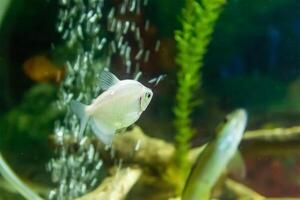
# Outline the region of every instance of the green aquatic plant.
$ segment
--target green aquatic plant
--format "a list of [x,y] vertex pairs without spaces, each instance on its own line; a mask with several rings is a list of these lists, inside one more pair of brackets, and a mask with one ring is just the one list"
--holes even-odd
[[20,100],[20,104],[12,109],[4,115],[0,117],[0,124],[1,136],[0,147],[8,151],[14,151],[18,152],[21,150],[24,152],[25,147],[32,142],[36,143],[47,152],[46,154],[49,154],[48,149],[46,147],[48,137],[53,131],[52,123],[58,118],[62,118],[62,112],[58,110],[53,102],[56,96],[56,90],[55,86],[48,84],[38,84],[29,89]]
[[10,2],[10,0],[2,0],[0,3],[0,26],[2,22],[4,17],[5,17],[5,14],[9,6]]
[[201,84],[202,79],[200,70],[203,65],[203,59],[205,54],[213,32],[215,23],[219,16],[223,6],[225,4],[225,0],[203,0],[199,2],[195,0],[187,0],[186,5],[182,12],[182,16],[181,21],[182,25],[182,29],[175,32],[175,39],[177,43],[177,47],[178,51],[177,55],[176,62],[179,67],[177,74],[178,87],[176,95],[176,102],[174,110],[175,116],[175,121],[177,149],[177,160],[179,167],[184,174],[189,167],[187,159],[187,155],[189,148],[189,140],[195,135],[195,131],[192,127],[192,123],[190,117],[193,110],[196,104],[195,94]]

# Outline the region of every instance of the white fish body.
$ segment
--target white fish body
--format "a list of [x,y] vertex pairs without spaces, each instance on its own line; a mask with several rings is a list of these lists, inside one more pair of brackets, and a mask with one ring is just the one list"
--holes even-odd
[[150,102],[153,94],[151,90],[143,85],[139,82],[134,80],[118,80],[114,75],[107,71],[104,71],[100,77],[100,85],[105,91],[94,100],[91,105],[86,106],[76,101],[71,101],[71,107],[73,111],[81,120],[81,124],[80,133],[82,134],[87,124],[90,124],[93,131],[103,143],[110,145],[112,141],[115,132],[120,129],[128,127],[137,121],[144,110],[146,109]]

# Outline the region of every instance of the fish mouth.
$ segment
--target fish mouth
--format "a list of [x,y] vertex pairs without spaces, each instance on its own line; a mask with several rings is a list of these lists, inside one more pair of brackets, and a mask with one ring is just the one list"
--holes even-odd
[[248,115],[247,117],[247,113],[245,109],[238,109],[233,113],[237,116],[236,119],[238,127],[243,128],[246,126]]
[[245,109],[241,108],[238,109],[234,112],[238,115],[240,116],[238,117],[246,120],[247,118],[247,111]]

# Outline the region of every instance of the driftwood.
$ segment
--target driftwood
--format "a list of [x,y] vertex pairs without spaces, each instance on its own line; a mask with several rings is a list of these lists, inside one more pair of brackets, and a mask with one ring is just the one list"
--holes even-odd
[[125,199],[125,198],[127,194],[140,177],[143,171],[139,168],[133,168],[127,167],[129,168],[120,169],[113,175],[105,179],[100,185],[100,186],[93,191],[81,197],[76,199],[77,200],[98,200],[102,199],[109,200],[120,200]]
[[243,140],[246,141],[256,141],[275,142],[281,142],[296,141],[300,141],[300,126],[293,126],[295,127],[285,128],[280,128],[268,129],[251,131],[247,131],[244,135]]
[[[129,132],[122,134],[118,134],[114,139],[113,143],[112,148],[116,157],[121,158],[124,162],[128,162],[137,163],[143,165],[151,166],[157,168],[162,168],[168,165],[172,160],[175,152],[175,148],[173,144],[165,142],[164,140],[159,139],[147,136],[143,132],[140,128],[136,126]],[[102,146],[102,151],[105,148]],[[106,153],[106,157],[108,156]]]
[[225,182],[224,187],[225,192],[233,198],[229,198],[231,199],[242,200],[300,200],[300,198],[285,197],[275,198],[271,198],[263,196],[260,194],[259,194],[246,186],[231,179],[227,179]]
[[228,195],[233,197],[233,199],[237,199],[237,200],[241,199],[256,200],[263,200],[266,198],[249,188],[244,185],[237,182],[231,179],[228,179],[225,181],[224,188],[227,194]]
[[[113,142],[113,148],[114,152],[109,151],[97,140],[91,140],[90,143],[96,143],[105,161],[111,161],[113,154],[113,159],[117,158],[123,160],[123,162],[136,164],[140,166],[146,166],[161,171],[163,169],[167,169],[172,163],[175,153],[175,146],[160,139],[150,137],[144,134],[142,130],[138,127],[134,127],[132,130],[125,133],[116,135]],[[300,126],[288,128],[280,128],[264,130],[247,131],[245,132],[241,146],[242,152],[246,153],[263,154],[268,154],[272,155],[277,154],[291,154],[291,152],[298,153],[300,152]],[[94,191],[76,200],[111,199],[117,200],[124,198],[132,186],[137,181],[141,174],[141,169],[122,169],[118,176],[108,178]],[[247,186],[229,179],[225,181],[225,189],[235,195],[239,199],[262,200],[260,199],[275,200],[283,199],[288,200],[294,200],[300,198],[267,198],[246,187]],[[192,164],[200,153],[204,146],[200,146],[191,150],[189,154],[189,159]],[[66,138],[65,141],[74,142],[71,138]],[[54,137],[50,140],[55,143]]]
[[[169,165],[172,160],[175,153],[175,149],[174,145],[163,140],[147,136],[143,132],[140,128],[136,126],[131,130],[125,133],[117,134],[114,138],[112,148],[107,148],[97,139],[86,139],[85,143],[93,143],[101,154],[101,158],[107,163],[108,163],[116,159],[122,159],[123,162],[128,163],[132,163],[155,168],[163,168]],[[71,147],[73,145],[75,150],[78,142],[72,138],[68,136],[63,138],[64,143],[68,143]],[[61,146],[61,140],[56,142],[55,136],[49,137],[50,145],[56,148]]]
[[[145,135],[139,127],[134,127],[132,130],[125,133],[116,135],[113,142],[113,153],[105,148],[97,139],[89,141],[92,143],[96,143],[102,155],[102,158],[106,161],[111,161],[111,155],[113,154],[115,159],[116,158],[122,159],[124,162],[137,164],[161,170],[167,168],[173,160],[175,152],[175,147],[172,143],[168,143],[162,140]],[[270,155],[285,155],[293,153],[298,154],[300,151],[300,126],[297,126],[289,128],[281,128],[262,130],[246,131],[244,135],[241,147],[242,152],[251,154]],[[203,146],[192,149],[190,152],[189,157],[190,162],[193,162],[200,152]],[[64,140],[75,145],[77,143],[71,139],[73,138],[65,138]],[[52,136],[50,140],[52,144],[59,145]]]
[[[124,161],[146,165],[155,168],[166,168],[173,160],[175,152],[175,148],[173,144],[165,142],[162,140],[146,136],[140,128],[136,127],[133,130],[127,133],[119,135],[115,138],[113,146],[118,157],[124,159]],[[300,126],[296,126],[289,128],[279,128],[262,130],[246,131],[244,135],[241,147],[242,152],[258,155],[287,155],[292,153],[299,154],[300,150]],[[189,154],[189,159],[192,164],[205,145],[192,149]],[[133,150],[139,145],[138,151]]]
[[247,131],[244,135],[243,141],[241,145],[242,149],[241,148],[242,152],[248,155],[255,155],[255,156],[259,155],[264,156],[273,155],[284,156],[294,154],[300,154],[300,126],[295,126],[288,128],[280,128],[260,130],[251,131]]

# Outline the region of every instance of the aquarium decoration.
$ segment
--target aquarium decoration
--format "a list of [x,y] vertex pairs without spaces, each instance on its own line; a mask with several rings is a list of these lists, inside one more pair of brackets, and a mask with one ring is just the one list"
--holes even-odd
[[198,90],[201,85],[201,70],[203,63],[204,56],[207,50],[207,47],[211,39],[215,23],[219,16],[226,1],[224,0],[203,0],[199,2],[195,0],[186,0],[186,5],[184,6],[180,20],[183,27],[175,32],[175,38],[177,45],[177,51],[176,62],[179,67],[177,74],[177,81],[178,86],[176,96],[176,101],[174,109],[176,134],[175,139],[177,143],[177,151],[176,158],[178,166],[184,178],[189,168],[187,157],[190,147],[189,143],[191,138],[195,135],[195,131],[192,127],[191,113],[195,107],[202,99],[200,99]]

